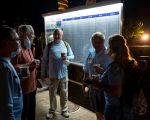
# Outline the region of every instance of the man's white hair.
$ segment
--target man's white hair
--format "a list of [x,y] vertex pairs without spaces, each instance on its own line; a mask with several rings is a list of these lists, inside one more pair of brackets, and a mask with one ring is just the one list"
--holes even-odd
[[18,33],[22,33],[27,32],[27,33],[34,32],[34,30],[32,26],[30,25],[20,25],[18,28]]
[[34,32],[34,30],[32,26],[31,25],[27,25],[29,32]]
[[103,34],[100,32],[96,32],[92,34],[91,40],[91,42],[94,37],[98,37],[100,39],[98,40],[103,40],[103,43],[105,41],[105,37],[104,34]]
[[63,30],[60,28],[56,28],[53,33],[54,35],[55,31],[60,31],[62,36],[63,34]]

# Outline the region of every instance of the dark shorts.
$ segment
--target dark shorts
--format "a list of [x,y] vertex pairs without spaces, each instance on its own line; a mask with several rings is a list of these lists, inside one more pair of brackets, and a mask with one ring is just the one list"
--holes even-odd
[[104,92],[101,90],[94,89],[91,87],[90,86],[89,97],[92,109],[94,112],[102,112],[100,113],[104,114],[105,100],[104,96]]

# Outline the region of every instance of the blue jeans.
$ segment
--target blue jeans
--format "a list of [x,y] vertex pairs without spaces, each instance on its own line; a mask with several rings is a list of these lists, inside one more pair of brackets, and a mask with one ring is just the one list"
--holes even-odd
[[107,105],[106,104],[104,113],[105,119],[106,120],[121,120],[121,110],[120,106],[115,106]]

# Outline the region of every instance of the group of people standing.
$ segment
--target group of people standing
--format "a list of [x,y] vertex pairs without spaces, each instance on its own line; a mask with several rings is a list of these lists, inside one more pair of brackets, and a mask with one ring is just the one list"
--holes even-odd
[[[30,25],[20,25],[18,28],[17,33],[15,29],[8,27],[1,27],[0,30],[0,80],[2,84],[0,86],[0,119],[3,120],[27,120],[25,119],[31,120],[35,120],[35,111],[36,101],[35,97],[36,93],[36,68],[38,65],[34,59],[31,49],[31,45],[35,37],[33,27]],[[24,73],[22,73],[22,67],[26,69],[25,70]],[[24,76],[23,78],[23,74],[28,71],[25,78]]]
[[[31,45],[35,37],[33,27],[30,25],[20,25],[16,33],[15,29],[8,27],[1,27],[0,30],[0,80],[2,84],[0,86],[0,120],[35,120],[36,98],[36,72],[37,74],[36,68],[39,67],[39,63],[35,60],[31,49]],[[44,82],[46,76],[45,75],[45,71],[48,75],[50,80],[49,85],[50,107],[49,112],[46,117],[49,119],[54,117],[57,106],[56,96],[58,85],[60,88],[60,92],[61,112],[62,116],[68,118],[69,116],[68,108],[67,104],[68,98],[68,72],[66,62],[67,61],[74,58],[74,55],[69,44],[67,42],[63,42],[62,39],[63,33],[61,29],[56,29],[53,34],[53,38],[54,40],[52,44],[46,46],[43,55],[41,66],[41,78]]]
[[[13,29],[9,27],[2,27],[0,30],[0,82],[1,80],[0,89],[0,120],[35,120],[36,96],[36,69],[39,65],[34,58],[31,49],[31,45],[35,37],[33,27],[30,25],[20,25],[17,32]],[[122,88],[124,81],[125,75],[124,68],[132,63],[133,66],[137,66],[137,63],[134,58],[131,57],[128,47],[126,43],[126,39],[120,35],[114,35],[109,38],[109,45],[107,50],[104,45],[105,41],[105,37],[101,32],[96,32],[91,36],[91,41],[93,48],[89,53],[84,66],[83,91],[86,95],[89,95],[91,105],[96,114],[98,120],[132,120],[132,108],[125,114],[129,116],[122,117],[121,109],[121,105],[120,101],[122,93]],[[68,71],[67,69],[68,61],[74,59],[74,55],[70,46],[67,42],[63,41],[63,32],[60,28],[56,28],[53,33],[53,41],[46,46],[44,50],[42,59],[41,64],[41,79],[45,82],[45,78],[49,77],[49,92],[50,108],[46,118],[49,119],[54,118],[57,107],[57,101],[56,97],[58,86],[60,89],[60,95],[61,115],[68,119],[69,115],[67,102],[68,100]],[[21,66],[27,66],[26,69],[28,70],[27,77],[23,77],[21,71]]]
[[[91,101],[91,106],[97,117],[97,120],[133,120],[133,99],[134,95],[136,92],[136,84],[133,83],[134,79],[130,81],[128,80],[130,85],[126,86],[128,90],[124,89],[125,87],[124,87],[127,82],[126,81],[130,78],[126,76],[135,76],[135,74],[130,73],[128,69],[128,75],[126,71],[130,66],[132,68],[138,69],[138,65],[136,60],[135,59],[131,57],[129,49],[127,45],[126,40],[123,36],[119,35],[114,35],[109,37],[107,50],[105,49],[104,44],[105,38],[103,34],[99,32],[97,32],[92,35],[91,41],[94,48],[94,50],[89,52],[84,68],[85,74],[84,73],[83,85],[83,89],[84,93],[89,95],[90,103]],[[128,95],[128,103],[124,98],[126,97],[123,97],[125,93]]]

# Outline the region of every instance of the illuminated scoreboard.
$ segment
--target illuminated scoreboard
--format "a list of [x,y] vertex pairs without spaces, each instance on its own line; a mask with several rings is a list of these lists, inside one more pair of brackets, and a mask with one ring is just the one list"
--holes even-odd
[[106,37],[105,46],[106,44],[106,48],[108,44],[108,40],[107,40],[110,35],[117,34],[121,34],[122,24],[122,10],[123,4],[118,2],[114,3],[107,3],[101,2],[99,3],[93,4],[89,6],[84,6],[72,9],[69,9],[64,12],[57,12],[48,14],[44,14],[45,25],[46,39],[48,43],[48,41],[49,36],[53,33],[54,29],[58,27],[62,29],[64,33],[63,40],[67,41],[70,45],[75,55],[75,56],[74,62],[81,63],[85,62],[84,61],[87,56],[88,51],[91,47],[91,43],[90,42],[91,36],[93,33],[98,31],[103,33]]

